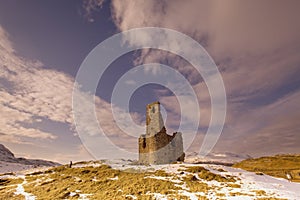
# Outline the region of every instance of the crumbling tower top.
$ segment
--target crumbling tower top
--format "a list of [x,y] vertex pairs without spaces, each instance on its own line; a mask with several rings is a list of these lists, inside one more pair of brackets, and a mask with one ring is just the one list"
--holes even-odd
[[157,101],[147,105],[146,110],[146,134],[149,138],[149,136],[153,136],[157,133],[161,131],[164,126],[162,117],[160,111],[160,103]]

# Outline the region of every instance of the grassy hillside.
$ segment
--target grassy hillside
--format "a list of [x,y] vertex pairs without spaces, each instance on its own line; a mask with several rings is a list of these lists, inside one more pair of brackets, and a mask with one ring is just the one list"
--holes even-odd
[[256,172],[257,174],[264,173],[273,176],[277,177],[286,178],[287,180],[287,173],[291,175],[291,181],[298,182],[300,182],[300,154],[298,155],[280,155],[264,157],[253,159],[249,159],[245,160],[233,165],[233,167],[244,169],[244,170]]
[[230,197],[250,197],[257,199],[275,200],[282,199],[272,191],[265,190],[260,187],[254,187],[246,182],[245,183],[240,178],[218,166],[211,166],[210,170],[200,165],[178,164],[155,166],[126,165],[120,164],[117,169],[108,165],[108,164],[96,161],[97,162],[87,162],[75,163],[72,168],[66,165],[47,169],[47,170],[31,172],[23,176],[13,176],[9,178],[0,175],[0,199],[24,199],[24,196],[29,195],[34,196],[36,200],[54,199],[159,199],[162,197],[169,199],[216,199],[214,198],[226,200]]
[[[214,174],[202,167],[195,167],[181,168],[175,173],[187,173],[180,181],[176,175],[168,173],[162,170],[146,171],[139,171],[133,168],[129,168],[123,171],[112,168],[105,164],[97,166],[91,166],[72,168],[65,166],[56,167],[43,172],[34,172],[25,176],[26,184],[23,185],[26,192],[34,195],[39,199],[76,199],[85,196],[91,199],[134,199],[131,197],[136,197],[139,199],[154,199],[155,194],[159,194],[166,195],[170,198],[183,199],[190,199],[185,195],[177,192],[182,189],[183,184],[189,186],[191,192],[201,192],[205,194],[209,190],[215,188],[203,182],[198,181],[194,174],[200,174],[202,179],[214,180],[227,184],[235,182],[234,178],[230,176],[223,176]],[[20,179],[11,180],[7,178],[1,185],[9,190],[0,189],[0,198],[19,199],[21,196],[15,196],[13,192],[13,187],[17,183],[21,183]],[[206,199],[205,196],[197,195],[198,199]]]

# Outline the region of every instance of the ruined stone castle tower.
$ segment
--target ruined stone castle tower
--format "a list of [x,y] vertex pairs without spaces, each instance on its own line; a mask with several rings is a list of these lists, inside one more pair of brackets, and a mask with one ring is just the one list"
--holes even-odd
[[183,151],[183,145],[182,134],[179,132],[173,133],[173,135],[168,135],[164,126],[162,117],[160,111],[160,102],[154,102],[147,105],[146,112],[146,134],[141,135],[139,139],[139,162],[142,164],[164,164],[171,163],[177,161],[183,161],[185,155]]

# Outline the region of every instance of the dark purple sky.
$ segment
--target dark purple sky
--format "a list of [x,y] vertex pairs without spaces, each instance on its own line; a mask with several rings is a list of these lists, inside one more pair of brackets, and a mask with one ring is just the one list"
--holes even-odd
[[[232,152],[256,156],[279,153],[299,153],[300,133],[299,123],[300,115],[300,44],[299,1],[251,1],[242,3],[234,0],[226,1],[191,1],[187,3],[179,0],[171,1],[135,1],[119,0],[105,1],[99,0],[77,1],[69,0],[63,1],[53,0],[37,1],[29,0],[25,1],[1,0],[0,8],[0,142],[12,149],[18,156],[52,159],[61,162],[72,160],[85,160],[92,159],[83,146],[76,132],[72,114],[72,90],[76,74],[81,64],[90,51],[98,44],[114,34],[134,28],[147,27],[161,27],[173,29],[186,34],[201,44],[215,61],[224,81],[227,98],[227,117],[222,134],[214,150]],[[182,73],[186,77],[197,94],[201,110],[200,127],[195,141],[188,151],[197,151],[208,127],[210,116],[210,99],[205,83],[202,78],[191,65],[178,56],[158,50],[141,50],[123,55],[111,64],[99,82],[96,95],[97,111],[102,114],[98,119],[106,131],[112,133],[113,140],[119,147],[136,151],[136,138],[128,138],[116,128],[110,112],[111,96],[113,88],[120,77],[135,65],[156,62],[168,65]],[[143,124],[145,117],[145,105],[158,99],[168,114],[167,129],[174,132],[178,126],[180,113],[178,101],[172,92],[163,86],[153,84],[141,87],[132,96],[130,102],[130,111],[135,122]],[[127,42],[132,45],[145,39],[142,35]],[[106,157],[116,157],[113,152],[108,152]],[[186,103],[186,113],[190,109]]]

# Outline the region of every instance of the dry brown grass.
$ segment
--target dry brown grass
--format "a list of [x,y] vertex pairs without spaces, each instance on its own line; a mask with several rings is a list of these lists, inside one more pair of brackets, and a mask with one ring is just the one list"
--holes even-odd
[[[69,197],[70,192],[74,192],[80,188],[80,193],[91,194],[90,199],[125,199],[126,195],[133,195],[141,199],[150,199],[154,196],[150,193],[160,193],[173,197],[178,196],[176,192],[179,188],[170,181],[166,180],[161,180],[150,178],[144,178],[147,176],[164,176],[166,177],[173,176],[161,170],[154,172],[132,173],[113,169],[106,165],[102,165],[98,167],[70,168],[62,166],[47,171],[44,175],[51,181],[47,182],[39,183],[40,175],[30,175],[25,178],[30,182],[24,186],[27,192],[32,193],[38,197],[37,199],[43,199],[47,198],[52,199]],[[119,177],[114,180],[111,178],[115,178]]]
[[289,173],[292,177],[292,181],[299,182],[300,182],[300,155],[277,155],[275,156],[264,157],[253,159],[249,159],[242,161],[239,163],[233,165],[233,167],[244,169],[244,170],[256,172],[257,174],[261,175],[265,174],[277,177],[285,178],[286,179],[287,178],[286,174]]
[[214,181],[223,182],[236,182],[235,178],[237,177],[231,176],[221,176],[223,175],[215,174],[213,173],[201,166],[193,166],[191,167],[187,167],[184,171],[192,173],[197,173],[199,178],[209,181],[216,180]]
[[[202,192],[206,194],[213,192],[221,199],[227,197],[221,192],[219,192],[220,187],[237,188],[241,187],[237,177],[232,176],[215,174],[200,166],[188,166],[180,165],[180,170],[184,173],[168,173],[163,170],[145,169],[129,168],[123,171],[112,168],[104,163],[96,167],[89,166],[74,168],[70,168],[66,165],[53,168],[46,171],[32,173],[25,176],[27,182],[24,186],[26,192],[31,193],[36,196],[36,200],[53,199],[78,199],[80,194],[89,194],[88,198],[93,199],[133,199],[127,195],[132,195],[139,199],[154,199],[154,193],[159,193],[166,196],[169,199],[189,199],[189,197],[184,195],[178,191],[184,191],[193,193]],[[1,181],[0,186],[0,199],[25,199],[20,195],[16,196],[14,193],[18,184],[23,182],[23,179],[9,179]],[[268,195],[262,190],[255,193],[262,198]],[[216,181],[220,182],[221,186],[215,186],[209,183],[209,181]],[[236,191],[231,193],[234,196],[248,195]],[[206,199],[206,197],[197,195],[199,199]],[[86,164],[84,161],[79,164]]]
[[23,182],[23,179],[19,178],[7,178],[3,179],[0,179],[0,199],[9,199],[15,200],[25,199],[20,195],[15,195],[14,192],[16,191],[17,185]]

